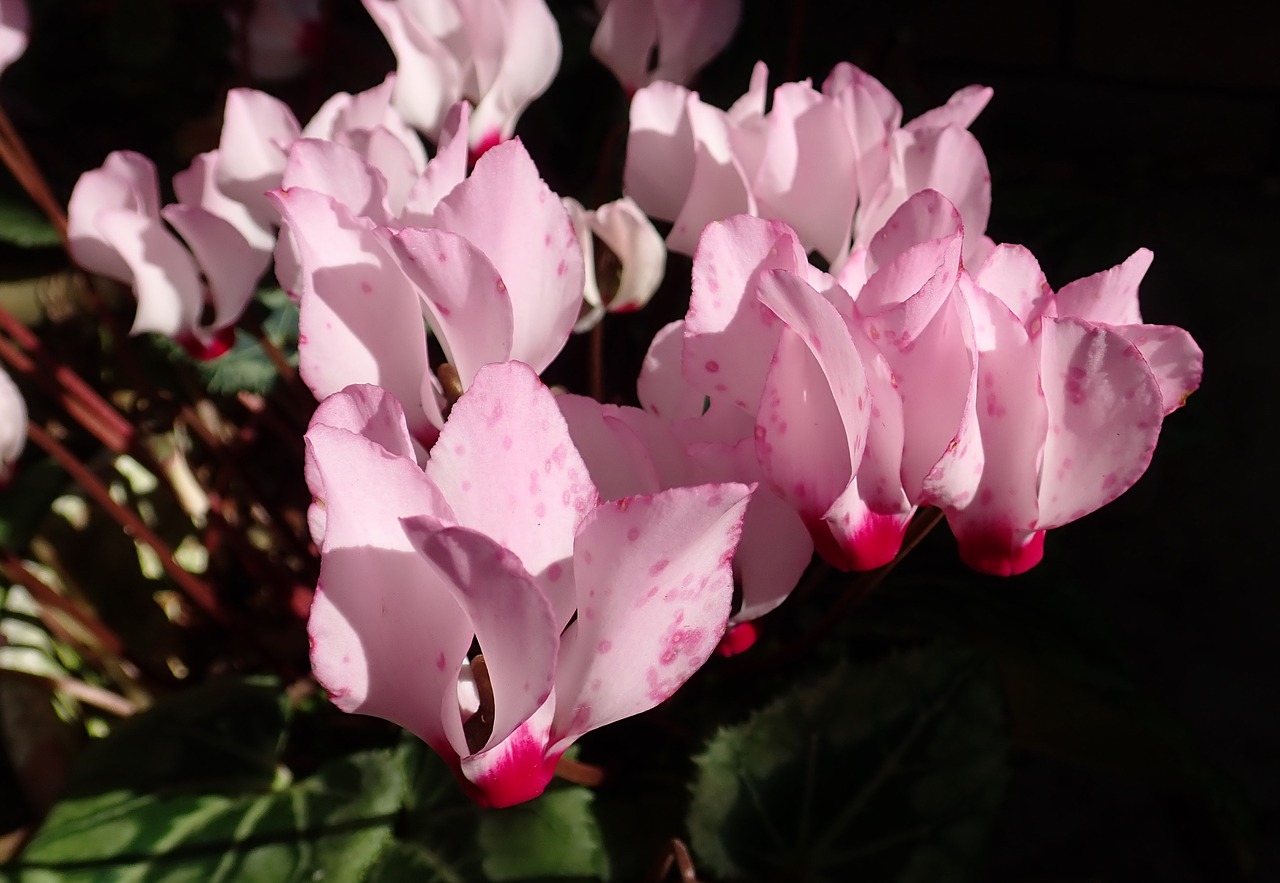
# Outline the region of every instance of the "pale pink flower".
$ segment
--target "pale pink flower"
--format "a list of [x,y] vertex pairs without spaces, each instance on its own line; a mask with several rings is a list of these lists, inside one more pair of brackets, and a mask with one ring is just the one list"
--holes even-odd
[[591,53],[613,72],[628,94],[655,81],[668,81],[683,85],[689,83],[699,70],[727,45],[737,26],[741,15],[741,0],[595,0],[602,17],[591,42]]
[[[320,0],[253,0],[247,21],[242,24],[239,16],[234,10],[227,13],[233,30],[245,29],[246,55],[244,61],[251,76],[256,79],[269,80],[285,80],[296,76],[304,71],[314,58],[316,31],[322,18]],[[239,54],[240,48],[238,44],[232,47]]]
[[[84,173],[73,190],[68,209],[68,237],[71,254],[80,266],[132,287],[138,304],[132,332],[152,331],[174,338],[189,338],[205,345],[234,324],[247,304],[270,254],[254,248],[231,223],[199,205],[179,203],[160,208],[156,168],[148,158],[133,152],[121,151],[110,154],[101,168]],[[212,310],[211,318],[205,319],[206,307]]]
[[[499,807],[518,803],[542,793],[562,753],[583,733],[657,705],[675,692],[709,657],[724,632],[732,595],[731,562],[750,490],[739,484],[712,484],[602,502],[550,394],[527,365],[487,365],[454,407],[424,469],[418,466],[403,415],[393,398],[375,387],[351,387],[321,404],[307,433],[307,479],[316,501],[310,518],[323,558],[309,625],[315,674],[341,709],[386,718],[411,730],[445,758],[478,801]],[[466,659],[474,638],[485,663]]]
[[464,98],[476,107],[470,121],[469,145],[476,155],[513,134],[518,118],[530,102],[548,88],[560,64],[561,48],[558,26],[543,0],[363,0],[365,7],[384,34],[399,64],[394,105],[409,123],[435,141],[449,108]]
[[[478,160],[471,175],[439,197],[436,178],[451,180],[452,170],[433,177],[436,162],[452,162],[437,155],[409,196],[416,222],[404,226],[390,217],[383,178],[351,151],[338,145],[304,139],[294,147],[285,176],[286,187],[273,195],[300,256],[300,375],[319,399],[354,383],[376,383],[403,401],[412,433],[428,443],[444,421],[441,388],[429,368],[427,325],[466,389],[482,364],[516,359],[543,371],[562,348],[580,311],[583,294],[583,254],[567,211],[542,180],[519,139],[499,145]],[[416,225],[422,216],[429,216],[430,227]]]
[[0,366],[0,489],[11,479],[14,466],[24,447],[27,433],[27,413],[24,400],[20,392],[7,373]]
[[[574,199],[566,197],[563,201],[573,222],[583,251],[585,268],[584,297],[586,308],[576,324],[574,331],[584,332],[598,324],[606,312],[622,313],[638,310],[647,304],[661,283],[665,272],[667,252],[663,239],[643,212],[628,198],[624,197],[589,211]],[[605,248],[597,251],[596,240]]]
[[24,53],[28,44],[29,16],[26,0],[0,0],[0,74]]
[[741,213],[784,221],[796,232],[806,250],[816,250],[838,269],[854,245],[863,246],[909,196],[925,188],[938,190],[959,208],[974,249],[979,248],[990,205],[990,182],[984,155],[966,127],[990,97],[990,89],[972,86],[960,91],[946,104],[901,127],[901,108],[879,82],[850,65],[837,66],[819,92],[807,81],[783,84],[774,91],[771,109],[765,112],[768,71],[762,63],[756,65],[748,91],[726,112],[705,104],[694,91],[659,81],[638,91],[632,100],[624,189],[651,217],[674,222],[666,243],[675,251],[691,254],[705,224]]
[[1153,256],[1143,248],[1117,267],[1071,283],[1054,294],[1030,251],[1014,245],[995,248],[967,286],[979,351],[979,420],[987,461],[973,502],[944,509],[965,561],[978,570],[1001,575],[1021,573],[1042,559],[1045,530],[1074,521],[1118,497],[1143,475],[1152,457],[1164,416],[1181,406],[1200,383],[1203,355],[1188,333],[1181,328],[1142,324],[1136,290]]

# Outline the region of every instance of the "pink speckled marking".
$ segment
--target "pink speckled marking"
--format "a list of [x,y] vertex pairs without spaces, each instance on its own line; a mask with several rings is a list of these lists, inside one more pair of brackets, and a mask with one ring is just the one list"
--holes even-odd
[[563,569],[561,564],[557,562],[552,564],[547,568],[546,573],[549,580],[553,582],[558,581],[561,577],[563,573]]
[[447,662],[445,655],[442,650],[436,660],[436,666],[438,670],[443,671],[445,670]]
[[708,360],[705,364],[705,370],[709,373],[716,373],[720,370],[720,366],[718,362],[714,360]]
[[631,527],[627,533],[627,539],[632,542],[635,542],[638,538],[640,533],[638,527]]
[[612,648],[612,643],[608,640],[601,640],[597,645],[597,651],[601,654],[607,654]]

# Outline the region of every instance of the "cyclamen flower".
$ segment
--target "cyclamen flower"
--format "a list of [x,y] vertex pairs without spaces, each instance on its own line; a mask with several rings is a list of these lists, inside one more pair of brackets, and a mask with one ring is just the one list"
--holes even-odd
[[27,413],[25,403],[20,392],[7,373],[0,367],[0,489],[7,483],[12,475],[13,468],[24,447],[27,433]]
[[979,349],[980,396],[978,414],[987,461],[973,502],[944,509],[965,561],[976,569],[1001,576],[1021,573],[1042,559],[1045,530],[1074,521],[1118,497],[1140,478],[1151,460],[1164,416],[1179,408],[1200,383],[1203,353],[1182,328],[1143,324],[1138,307],[1137,288],[1153,257],[1143,248],[1117,267],[1071,283],[1054,294],[1031,253],[1018,246],[998,246],[966,287]]
[[548,88],[560,64],[561,45],[558,27],[543,0],[363,0],[366,9],[382,31],[398,60],[395,107],[411,125],[436,141],[448,109],[464,97],[474,105],[468,142],[475,155],[512,136],[518,118],[530,102]]
[[[415,224],[403,225],[389,217],[383,180],[344,147],[302,140],[292,152],[285,188],[272,195],[301,258],[299,370],[314,394],[321,399],[353,383],[376,383],[402,400],[413,435],[428,445],[442,426],[446,407],[441,386],[431,371],[425,322],[466,389],[484,363],[521,360],[540,372],[555,358],[570,334],[583,299],[583,255],[567,211],[542,180],[519,140],[499,145],[478,160],[472,175],[439,197],[439,162],[451,162],[449,154],[438,154],[411,193]],[[423,216],[431,226],[416,225]]]
[[591,53],[613,72],[628,93],[656,81],[667,81],[684,85],[727,45],[737,26],[741,15],[741,0],[595,0],[602,16],[591,43]]
[[[631,312],[645,306],[661,284],[665,271],[667,252],[661,236],[632,200],[625,197],[589,211],[574,199],[565,197],[563,202],[571,217],[583,251],[585,271],[584,297],[586,308],[573,329],[583,333],[598,324],[606,312]],[[596,246],[597,241],[604,247],[599,251]]]
[[[178,203],[159,208],[159,183],[153,162],[137,153],[113,152],[101,168],[85,173],[77,183],[69,205],[68,233],[73,257],[84,268],[131,286],[139,302],[133,332],[152,331],[199,345],[205,356],[215,356],[226,350],[234,327],[272,258],[278,214],[264,193],[281,185],[289,148],[302,137],[324,138],[349,147],[380,169],[384,179],[406,192],[427,165],[423,144],[389,105],[395,78],[389,77],[380,85],[355,96],[340,92],[324,104],[304,130],[284,103],[257,90],[233,89],[228,94],[219,149],[196,156],[189,168],[173,177]],[[292,286],[296,261],[282,261],[276,270],[286,288]],[[206,320],[206,308],[212,307],[212,319]]]
[[806,250],[816,250],[838,268],[852,247],[863,246],[906,199],[923,188],[937,189],[957,206],[965,222],[970,250],[980,248],[990,206],[990,183],[984,154],[966,128],[989,99],[992,90],[974,86],[958,91],[948,103],[901,127],[901,107],[878,81],[849,64],[836,67],[818,92],[808,81],[781,84],[774,92],[771,110],[765,114],[767,67],[758,63],[748,91],[727,112],[704,104],[695,93],[670,83],[655,83],[637,92],[631,106],[624,189],[650,216],[674,222],[666,241],[672,250],[691,255],[705,224],[741,213],[784,221],[797,233]]
[[[200,205],[180,202],[160,209],[158,179],[154,164],[147,158],[132,151],[110,153],[102,167],[83,174],[73,190],[68,211],[68,237],[71,254],[81,267],[133,287],[138,304],[132,332],[150,331],[207,344],[237,321],[269,259],[269,253],[254,249],[231,223]],[[204,321],[206,306],[212,306],[212,321]],[[181,241],[166,225],[166,221],[182,236]]]
[[24,53],[28,43],[29,16],[26,0],[0,0],[0,74]]
[[238,11],[229,9],[227,15],[233,29],[245,28],[246,57],[244,61],[252,78],[266,80],[284,80],[296,76],[306,69],[312,60],[315,49],[316,30],[321,20],[320,0],[252,0],[252,7],[243,25]]
[[[340,709],[387,718],[411,730],[445,758],[478,802],[502,807],[535,797],[545,788],[561,755],[581,734],[662,703],[707,660],[724,632],[732,595],[731,562],[750,490],[732,482],[679,489],[602,503],[550,394],[527,365],[508,363],[485,366],[455,406],[423,470],[414,459],[412,439],[395,399],[376,387],[352,387],[321,403],[307,433],[307,480],[316,500],[309,517],[323,560],[309,624],[314,672]],[[483,656],[466,659],[474,638]]]
[[[640,387],[652,410],[683,418],[682,427],[705,423],[723,444],[750,437],[761,480],[803,519],[820,554],[837,567],[862,570],[884,564],[897,553],[908,520],[918,505],[936,505],[948,515],[966,563],[987,573],[1018,574],[1041,559],[1043,531],[1081,517],[1123,493],[1147,468],[1163,417],[1199,385],[1201,353],[1183,329],[1141,324],[1135,290],[1151,256],[1142,250],[1122,266],[1052,293],[1030,254],[1014,246],[996,246],[974,279],[962,265],[964,230],[957,209],[938,193],[924,190],[904,203],[865,249],[856,249],[835,279],[809,266],[795,233],[782,224],[741,216],[707,226],[695,257],[692,295],[679,355],[646,365]],[[703,395],[711,407],[695,421],[691,419]]]

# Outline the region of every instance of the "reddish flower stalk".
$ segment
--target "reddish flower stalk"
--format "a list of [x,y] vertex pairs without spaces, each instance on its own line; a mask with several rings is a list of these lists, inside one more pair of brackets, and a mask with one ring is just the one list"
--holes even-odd
[[181,567],[174,558],[172,549],[136,513],[113,500],[107,487],[88,467],[36,422],[28,426],[28,438],[52,457],[94,501],[104,508],[110,517],[131,533],[135,539],[148,545],[156,553],[163,568],[185,596],[211,618],[225,625],[234,624],[235,617],[222,604],[210,585],[202,579]]
[[15,371],[28,377],[47,391],[72,418],[115,454],[124,453],[132,446],[135,428],[69,367],[51,360],[44,352],[37,338],[0,307],[0,328],[12,334],[18,346],[0,334],[0,359],[12,366]]
[[63,614],[98,642],[102,651],[115,656],[124,655],[124,644],[112,629],[95,616],[93,612],[76,603],[58,592],[29,570],[19,556],[8,550],[0,550],[0,571],[7,581],[23,586],[41,606]]

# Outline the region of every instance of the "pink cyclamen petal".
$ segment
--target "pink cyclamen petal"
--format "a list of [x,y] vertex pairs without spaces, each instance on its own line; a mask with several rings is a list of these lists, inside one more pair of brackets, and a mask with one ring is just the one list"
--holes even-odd
[[483,534],[464,528],[445,525],[427,516],[403,520],[406,535],[443,578],[443,583],[471,621],[491,683],[494,714],[486,741],[474,749],[469,748],[460,716],[445,711],[445,729],[455,750],[463,757],[493,748],[505,740],[547,700],[553,687],[560,633],[549,603],[513,553]]
[[441,695],[455,696],[458,671],[472,638],[469,620],[429,564],[418,554],[400,524],[402,518],[421,515],[449,518],[449,508],[413,460],[394,456],[371,440],[314,421],[307,434],[311,491],[325,510],[321,573],[308,625],[315,674],[342,710],[379,716],[405,726],[440,751],[450,751],[441,716]]
[[573,549],[573,537],[581,522],[600,500],[586,466],[573,444],[554,398],[528,365],[512,362],[486,365],[454,407],[426,466],[427,474],[451,502],[459,524],[482,532],[515,553],[551,600],[561,627],[569,621],[575,602],[565,570]]
[[601,506],[584,521],[575,543],[573,566],[578,592],[578,618],[565,634],[556,686],[557,704],[554,731],[566,745],[588,730],[649,709],[669,697],[707,660],[723,636],[732,598],[731,565],[750,491],[743,485],[727,484],[674,489],[651,495],[628,498]]
[[545,369],[560,351],[571,332],[580,308],[584,281],[583,255],[571,221],[562,203],[543,182],[525,148],[516,140],[494,147],[478,161],[470,177],[447,194],[434,209],[434,223],[441,228],[465,237],[482,251],[501,275],[511,299],[514,322],[514,338],[509,358],[528,363],[537,371]]

